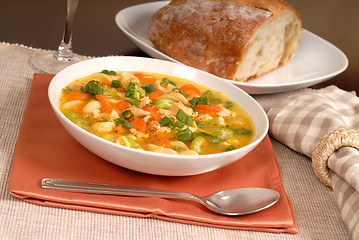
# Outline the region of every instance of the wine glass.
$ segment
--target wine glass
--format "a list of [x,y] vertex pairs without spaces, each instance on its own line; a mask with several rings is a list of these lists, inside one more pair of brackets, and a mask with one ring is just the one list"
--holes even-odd
[[79,0],[67,0],[67,13],[63,38],[59,46],[57,51],[48,52],[44,53],[39,53],[32,56],[30,60],[30,65],[38,71],[45,73],[53,73],[53,74],[57,73],[68,66],[82,60],[73,54],[72,47],[72,29],[74,16],[79,2]]

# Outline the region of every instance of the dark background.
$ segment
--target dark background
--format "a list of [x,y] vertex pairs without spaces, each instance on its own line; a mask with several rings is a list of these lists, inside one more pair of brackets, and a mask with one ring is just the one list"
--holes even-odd
[[[288,0],[297,10],[301,16],[304,28],[325,39],[335,45],[345,53],[349,60],[349,66],[345,72],[332,79],[313,87],[318,88],[330,85],[336,85],[342,89],[349,91],[355,90],[358,96],[359,89],[359,0],[347,0],[343,1],[335,0]],[[14,0],[1,3],[0,11],[0,42],[18,43],[36,48],[51,49],[56,49],[62,38],[65,23],[66,11],[66,0]],[[151,1],[141,0],[81,0],[75,16],[73,35],[73,49],[75,53],[88,56],[127,55],[135,55],[146,56],[124,36],[115,23],[115,15],[122,9],[134,5]]]

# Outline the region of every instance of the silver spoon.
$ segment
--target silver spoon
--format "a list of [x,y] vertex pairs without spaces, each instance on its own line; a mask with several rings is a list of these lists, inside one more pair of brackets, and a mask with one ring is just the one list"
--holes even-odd
[[167,198],[187,200],[191,200],[200,203],[209,209],[217,213],[225,215],[233,215],[231,216],[248,214],[260,211],[269,207],[276,203],[280,199],[280,194],[276,191],[264,188],[245,188],[225,190],[210,195],[205,197],[201,197],[188,193],[172,191],[133,187],[86,182],[47,178],[42,179],[42,187],[56,189],[78,192],[115,195],[136,196],[150,197]]

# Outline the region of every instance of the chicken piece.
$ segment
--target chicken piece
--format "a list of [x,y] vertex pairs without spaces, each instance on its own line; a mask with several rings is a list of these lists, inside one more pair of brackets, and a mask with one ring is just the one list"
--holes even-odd
[[179,109],[183,110],[183,112],[187,115],[191,116],[193,113],[193,109],[185,106],[184,105],[182,102],[177,102],[173,104],[172,109],[177,113]]
[[151,121],[148,125],[150,129],[154,130],[160,133],[166,133],[171,132],[171,129],[167,127],[163,126],[161,126],[158,122],[154,121]]
[[105,132],[109,132],[113,130],[115,126],[115,123],[113,122],[97,122],[92,125],[92,129],[96,132],[94,133],[98,132],[101,133]]
[[97,72],[91,75],[92,77],[101,81],[108,81],[112,82],[112,78],[108,75],[103,73]]
[[135,76],[132,74],[128,72],[123,71],[118,74],[118,76],[121,82],[121,84],[124,84],[124,86],[127,86],[128,82],[131,82],[129,81],[136,83],[136,84],[140,84],[140,80]]
[[81,104],[83,102],[80,100],[72,100],[74,101],[70,101],[63,104],[63,108],[69,110],[76,106],[77,105]]
[[199,113],[197,118],[198,118],[199,121],[208,121],[213,119],[213,117],[206,113]]
[[132,106],[127,110],[130,110],[136,118],[137,117],[141,117],[150,116],[151,113],[147,111],[146,111],[134,106]]
[[224,126],[226,125],[225,122],[224,118],[222,117],[218,117],[218,124]]
[[230,116],[232,112],[231,111],[227,109],[222,107],[222,110],[216,113],[218,116],[226,117]]
[[95,109],[100,109],[101,107],[101,105],[99,101],[95,100],[93,101],[92,101],[86,104],[83,108],[83,112],[87,114],[92,114]]
[[101,106],[100,102],[96,100],[95,100],[88,103],[83,107],[83,111],[85,114],[92,115],[92,117],[96,119],[100,116],[101,110],[100,111]]
[[142,132],[137,130],[138,129],[132,128],[129,130],[131,134],[135,135],[136,137],[143,138],[147,138],[145,139],[149,138],[149,134],[146,134]]
[[146,105],[151,103],[151,99],[150,98],[146,96],[147,97],[143,97],[139,102],[139,108],[141,108]]
[[166,117],[164,116],[171,117],[175,117],[175,116],[177,112],[175,109],[168,110],[166,109],[159,109],[158,114],[159,112],[160,117]]
[[166,93],[162,95],[162,97],[171,98],[176,100],[177,101],[181,102],[186,105],[190,104],[189,103],[189,102],[185,96],[178,92],[172,91],[167,93]]
[[181,141],[171,141],[170,143],[171,147],[175,147],[176,146],[181,148],[185,150],[188,150],[189,149],[187,145]]
[[162,80],[157,80],[154,85],[155,85],[156,89],[158,89],[164,92],[165,93],[167,93],[172,92],[175,87],[176,86],[171,85],[173,84],[168,84],[168,86],[166,87],[162,87],[161,84]]
[[161,148],[163,149],[158,149],[153,152],[162,153],[175,155],[179,155],[178,154],[175,150],[168,148]]
[[119,115],[116,110],[112,110],[112,111],[109,116],[109,118],[113,120],[120,117],[119,116]]

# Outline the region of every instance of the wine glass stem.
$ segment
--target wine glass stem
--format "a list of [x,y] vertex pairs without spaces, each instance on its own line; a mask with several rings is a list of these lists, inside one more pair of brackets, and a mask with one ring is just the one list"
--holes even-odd
[[65,27],[63,38],[58,49],[55,54],[55,59],[60,60],[71,61],[73,56],[72,45],[72,29],[74,16],[79,2],[79,0],[67,0],[67,13]]

